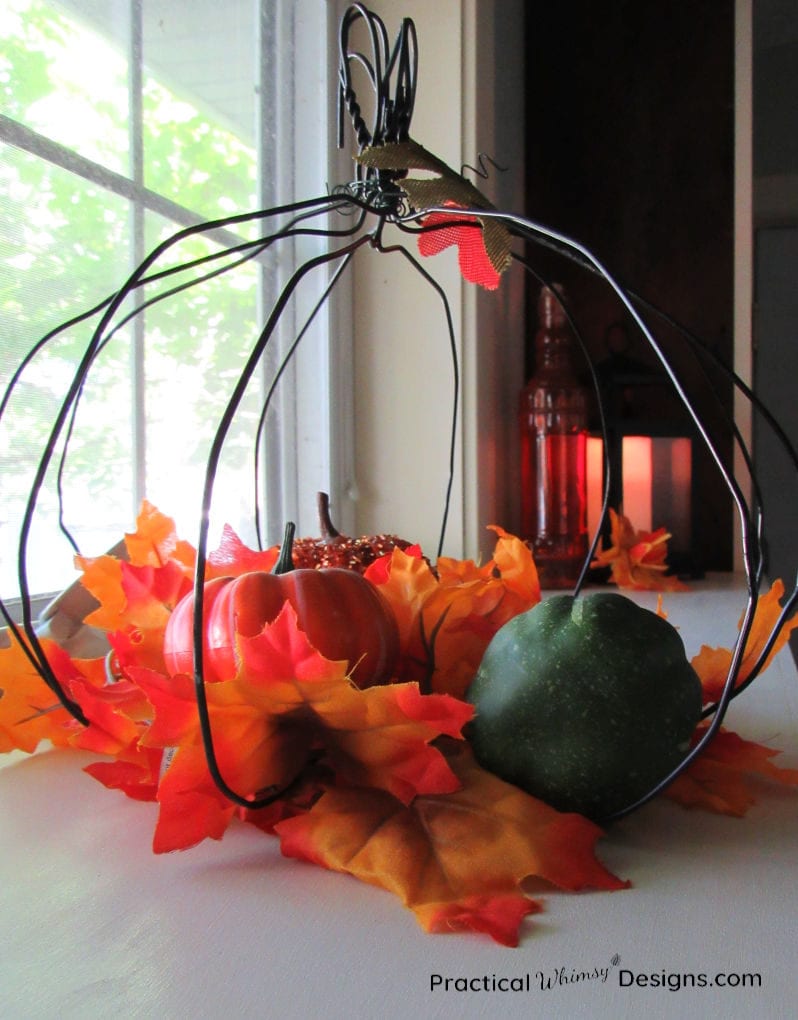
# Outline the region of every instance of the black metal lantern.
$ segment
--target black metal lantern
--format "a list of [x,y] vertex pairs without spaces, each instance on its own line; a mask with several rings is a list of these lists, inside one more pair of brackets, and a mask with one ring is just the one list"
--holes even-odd
[[670,534],[668,564],[672,571],[684,576],[702,577],[700,526],[697,516],[697,473],[694,462],[695,430],[687,417],[675,404],[670,381],[666,374],[627,354],[628,338],[624,326],[617,324],[607,330],[608,356],[596,365],[596,376],[603,409],[607,451],[604,456],[604,436],[596,428],[588,440],[588,527],[591,534],[599,527],[605,483],[608,489],[608,505],[624,514],[638,531],[649,532],[665,526]]

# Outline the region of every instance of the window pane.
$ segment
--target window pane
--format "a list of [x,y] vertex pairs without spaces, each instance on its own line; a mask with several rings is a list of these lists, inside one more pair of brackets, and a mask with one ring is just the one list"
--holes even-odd
[[[231,267],[240,257],[223,259],[169,278],[157,287],[147,288],[146,298],[192,280],[199,282],[161,302],[149,304],[144,313],[145,337],[144,364],[145,392],[147,498],[177,521],[180,532],[190,539],[197,530],[205,475],[205,466],[213,438],[257,336],[257,266],[249,261],[209,279],[203,279],[223,266]],[[253,538],[255,491],[254,449],[263,391],[261,375],[257,371],[229,430],[221,455],[213,496],[212,517],[214,538],[223,523],[230,523],[242,537]],[[199,235],[180,242],[157,264],[161,269],[198,260],[222,248]],[[147,248],[174,234],[174,226],[156,216],[147,217]]]
[[166,88],[150,77],[144,84],[144,182],[147,187],[200,214],[208,220],[224,217],[255,208],[256,165],[255,152],[229,132],[210,121],[189,102],[179,99]]
[[[194,28],[189,37],[184,29],[182,43],[185,60],[180,66],[191,91],[178,94],[151,73],[145,78],[143,104],[144,166],[144,182],[147,188],[201,214],[207,220],[255,209],[256,199],[256,152],[251,142],[252,130],[248,124],[245,136],[238,135],[222,120],[223,111],[209,102],[202,108],[203,97],[194,92],[193,72],[200,74],[208,67],[203,54],[209,40],[200,32],[193,14],[191,22]],[[241,104],[249,110],[254,86],[251,73],[248,79],[232,83],[241,87]],[[234,96],[226,89],[225,99],[235,107]],[[202,83],[205,89],[207,99],[208,83]],[[218,36],[209,36],[215,42]]]
[[[111,280],[121,279],[127,271],[129,204],[78,177],[10,146],[0,146],[0,192],[4,195],[0,223],[0,331],[4,352],[0,365],[0,383],[4,390],[18,364],[41,336],[78,312],[90,308],[108,295]],[[87,539],[85,524],[93,520],[118,537],[120,523],[129,522],[130,464],[129,358],[126,338],[120,336],[99,359],[76,422],[63,484],[66,522],[79,538]],[[35,470],[66,389],[90,338],[93,322],[70,329],[38,354],[20,379],[0,427],[0,477],[3,481],[0,513],[0,573],[3,593],[14,590],[16,537]],[[30,542],[30,579],[36,589],[52,590],[74,574],[69,546],[57,537],[56,457],[37,514],[44,523],[38,539]],[[104,535],[92,533],[92,551],[103,549]],[[110,473],[118,480],[109,487]]]
[[[39,133],[114,171],[126,174],[129,168],[127,125],[129,115],[125,50],[97,33],[89,21],[76,21],[70,8],[37,0],[5,0],[0,7],[0,80],[3,96],[2,113]],[[124,11],[125,4],[103,0],[102,4],[91,3],[82,5],[88,10],[102,11],[104,21],[124,40],[124,21],[121,27],[117,15]]]

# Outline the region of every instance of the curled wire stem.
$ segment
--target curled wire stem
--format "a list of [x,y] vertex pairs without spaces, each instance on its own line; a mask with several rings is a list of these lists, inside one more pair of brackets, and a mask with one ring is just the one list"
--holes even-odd
[[489,180],[490,174],[488,164],[500,173],[506,173],[509,168],[496,162],[494,158],[484,152],[480,152],[477,157],[478,167],[465,163],[461,167],[461,177],[468,170],[485,180]]

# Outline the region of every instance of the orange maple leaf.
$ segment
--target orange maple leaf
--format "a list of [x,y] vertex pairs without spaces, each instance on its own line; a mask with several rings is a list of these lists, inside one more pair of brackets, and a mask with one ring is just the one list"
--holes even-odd
[[222,576],[238,576],[247,572],[261,570],[269,573],[279,557],[280,546],[274,546],[262,551],[253,550],[245,545],[229,525],[224,525],[219,547],[209,553],[207,560],[206,579]]
[[[769,639],[782,611],[780,603],[785,591],[783,582],[778,578],[772,585],[769,591],[758,598],[753,621],[749,632],[735,685],[739,686],[748,678]],[[720,698],[732,661],[732,650],[721,647],[711,647],[703,645],[698,654],[690,662],[701,679],[705,703],[715,702]],[[785,622],[762,667],[762,672],[771,663],[774,657],[786,644],[792,631],[798,626],[798,612],[793,617]]]
[[[16,749],[32,753],[41,741],[48,740],[58,746],[65,746],[68,742],[72,720],[71,714],[61,707],[57,697],[48,687],[25,653],[21,644],[12,636],[8,646],[0,648],[0,753]],[[43,650],[58,679],[65,687],[75,671],[69,656],[50,639],[41,641]]]
[[195,560],[195,549],[187,542],[179,539],[173,519],[166,516],[145,499],[137,518],[135,532],[125,534],[125,545],[129,562],[135,565],[158,567],[170,561],[180,564],[189,576],[193,571]]
[[[94,558],[76,557],[76,564],[84,570],[80,581],[100,605],[86,617],[86,624],[106,631],[116,652],[118,668],[122,671],[129,665],[145,666],[158,671],[164,671],[162,652],[163,636],[170,614],[181,599],[192,589],[196,556],[192,545],[178,539],[173,521],[145,501],[138,517],[136,531],[125,535],[127,561],[110,554]],[[226,524],[218,548],[208,554],[205,577],[236,576],[254,569],[269,570],[275,563],[279,550],[275,548],[260,552],[248,548]]]
[[[742,738],[732,731],[721,728],[699,757],[665,790],[665,795],[687,807],[694,807],[741,817],[755,801],[753,779],[762,778],[785,785],[798,785],[798,770],[779,768],[770,761],[779,751]],[[735,685],[739,686],[748,679],[769,640],[782,612],[780,601],[784,594],[784,584],[776,579],[768,592],[759,597]],[[732,649],[704,646],[690,661],[701,681],[705,706],[717,702],[725,685],[733,657]],[[763,672],[788,641],[790,633],[798,624],[798,615],[784,623],[773,646],[762,665]],[[697,744],[709,723],[703,722],[693,735],[693,745]]]
[[[217,762],[226,783],[242,797],[251,798],[287,787],[301,772],[319,748],[340,782],[381,787],[406,802],[419,792],[453,790],[457,782],[446,761],[430,741],[442,734],[458,737],[473,708],[443,695],[422,696],[415,685],[405,684],[359,689],[348,680],[346,663],[327,660],[317,652],[297,626],[295,611],[287,603],[277,618],[255,637],[239,639],[240,670],[234,679],[205,687]],[[159,851],[189,847],[205,836],[219,839],[235,813],[235,807],[215,785],[205,760],[193,680],[183,674],[168,678],[152,670],[132,669],[131,675],[154,707],[154,718],[140,742],[147,747],[176,748],[161,781],[158,796],[161,807],[153,846]]]
[[[178,564],[189,577],[193,575],[196,559],[195,549],[189,542],[179,539],[173,519],[166,516],[145,500],[137,519],[135,532],[124,535],[128,561],[137,566],[159,567],[171,562]],[[235,576],[253,570],[270,570],[274,565],[279,554],[279,547],[272,547],[263,551],[254,550],[245,545],[229,525],[224,525],[219,546],[208,554],[206,564],[206,580],[216,576]]]
[[163,635],[170,615],[174,607],[191,588],[191,581],[177,561],[167,560],[162,566],[134,565],[109,554],[91,559],[78,559],[83,571],[81,582],[100,604],[85,619],[85,623],[105,631],[116,652],[121,670],[129,663],[164,670],[163,649]]
[[[712,812],[741,817],[755,801],[754,792],[756,781],[762,779],[787,786],[798,786],[798,769],[779,768],[771,760],[780,752],[759,744],[742,738],[734,732],[721,728],[696,761],[667,788],[664,795],[688,808],[702,808]],[[700,726],[693,739],[695,745],[707,727],[705,723]]]
[[618,889],[626,886],[594,857],[594,846],[602,831],[582,816],[557,811],[478,767],[466,745],[446,746],[448,760],[461,785],[454,793],[418,796],[408,805],[385,792],[372,789],[328,789],[309,811],[275,825],[284,854],[347,873],[397,894],[426,931],[474,930],[487,933],[503,945],[517,946],[521,920],[541,907],[522,892],[523,880],[534,877],[570,891],[585,888]]
[[530,608],[540,600],[540,587],[532,556],[525,544],[496,526],[492,526],[498,537],[493,559],[480,567],[472,561],[439,557],[435,572],[425,560],[398,549],[369,568],[365,575],[389,602],[397,620],[400,637],[399,679],[419,683],[422,690],[448,694],[462,698],[475,673],[487,645],[498,629],[513,616]]
[[683,591],[690,589],[676,577],[666,573],[667,541],[671,537],[664,527],[651,532],[636,531],[629,519],[610,508],[609,512],[611,524],[611,542],[609,547],[600,549],[591,564],[592,568],[610,566],[612,581],[620,587],[634,590]]

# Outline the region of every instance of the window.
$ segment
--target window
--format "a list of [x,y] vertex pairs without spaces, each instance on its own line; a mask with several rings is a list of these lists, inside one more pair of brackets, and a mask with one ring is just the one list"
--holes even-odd
[[[0,92],[3,98],[0,125],[0,391],[42,335],[114,293],[149,250],[182,227],[324,194],[328,184],[326,119],[333,111],[335,77],[327,58],[327,3],[315,0],[4,0],[0,16]],[[56,591],[74,579],[71,548],[58,529],[60,485],[64,524],[83,552],[94,556],[114,544],[131,525],[143,497],[174,518],[186,539],[196,534],[208,447],[261,323],[291,265],[325,244],[321,238],[301,238],[299,252],[275,245],[248,262],[231,255],[199,266],[198,260],[258,237],[255,222],[195,235],[169,250],[157,268],[198,263],[130,298],[113,322],[120,323],[94,362],[69,434],[61,480],[58,475],[66,437],[60,437],[38,502],[27,549],[30,590]],[[305,490],[324,487],[331,475],[330,382],[325,323],[318,318],[281,383],[264,452],[256,449],[255,436],[269,377],[267,364],[249,387],[223,448],[212,508],[213,536],[226,521],[252,543],[255,497],[270,510],[264,533],[270,542],[278,536],[277,522],[314,502]],[[35,354],[16,382],[0,426],[0,595],[17,593],[14,548],[36,466],[62,400],[97,319],[72,327]],[[272,368],[297,333],[291,315],[302,316],[301,295],[272,346]],[[302,470],[297,466],[295,408],[302,407]],[[203,281],[162,301],[152,299],[191,278]],[[134,301],[146,306],[134,318]]]

